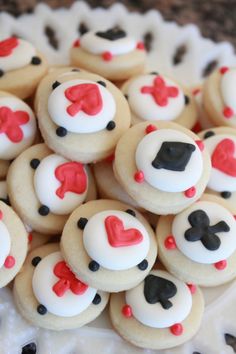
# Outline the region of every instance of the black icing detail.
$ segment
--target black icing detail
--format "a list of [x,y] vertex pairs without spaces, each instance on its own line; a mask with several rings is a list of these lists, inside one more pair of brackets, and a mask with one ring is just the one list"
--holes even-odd
[[190,100],[189,96],[185,95],[184,94],[185,104],[186,105],[188,105],[190,101]]
[[158,76],[160,74],[158,72],[154,71],[149,73],[151,74],[149,75],[153,75]]
[[147,302],[151,304],[155,304],[159,302],[163,308],[167,310],[173,306],[172,302],[168,299],[175,296],[177,292],[177,288],[175,284],[169,280],[161,277],[150,274],[145,278],[144,283],[144,295]]
[[39,166],[40,162],[40,160],[36,158],[35,158],[31,160],[30,163],[31,168],[35,170]]
[[61,83],[57,81],[55,81],[54,83],[53,81],[52,88],[53,90],[60,85],[61,85]]
[[190,159],[193,152],[197,148],[192,144],[180,142],[163,142],[160,149],[157,154],[155,158],[152,162],[152,166],[157,169],[159,169],[163,168],[167,170],[176,171],[184,171]]
[[88,266],[91,271],[94,272],[98,271],[100,267],[100,266],[96,261],[92,260],[89,264]]
[[136,215],[135,211],[131,209],[127,209],[125,212],[133,216],[134,217],[136,217]]
[[114,27],[116,28],[108,29],[108,30],[103,32],[99,31],[95,33],[96,35],[97,36],[107,40],[112,41],[118,40],[122,38],[126,37],[126,32],[118,27]]
[[4,71],[0,69],[0,76],[1,78],[4,74]]
[[42,61],[41,58],[40,58],[36,56],[34,56],[33,58],[32,56],[31,64],[34,65],[40,65]]
[[39,306],[38,304],[37,311],[40,315],[45,315],[47,313],[47,309],[44,305],[40,304]]
[[92,302],[93,302],[94,305],[98,305],[101,301],[101,296],[98,294],[96,294]]
[[36,354],[37,350],[37,348],[36,343],[32,342],[22,347],[22,350],[21,354]]
[[41,257],[37,256],[33,258],[31,262],[31,264],[35,267],[38,265],[41,260]]
[[215,135],[216,134],[212,131],[207,131],[204,135],[204,137],[202,138],[206,139],[210,137]]
[[192,227],[185,231],[184,237],[187,241],[194,242],[200,240],[205,248],[212,251],[219,249],[221,243],[220,238],[215,234],[221,232],[227,232],[231,229],[225,221],[221,221],[214,225],[210,226],[210,221],[208,216],[205,211],[201,210],[197,210],[193,212],[187,217],[189,222]]
[[101,81],[97,81],[97,83],[105,87],[107,86],[105,82],[100,80]]
[[229,199],[231,197],[232,193],[228,191],[225,191],[221,192],[221,197],[225,199]]
[[88,221],[88,219],[86,218],[81,217],[78,221],[77,223],[77,227],[82,230],[84,230],[85,227]]
[[58,127],[56,130],[56,135],[59,137],[65,137],[67,134],[67,129],[63,127]]
[[148,267],[148,262],[145,258],[143,261],[138,264],[138,268],[142,271],[146,270]]
[[45,205],[43,205],[39,207],[38,212],[41,216],[46,216],[50,213],[50,209]]
[[227,333],[225,333],[224,336],[226,344],[232,347],[233,350],[236,354],[236,337],[234,335]]
[[115,129],[116,125],[117,124],[113,121],[112,121],[108,122],[108,123],[106,127],[107,130],[110,131],[114,129]]

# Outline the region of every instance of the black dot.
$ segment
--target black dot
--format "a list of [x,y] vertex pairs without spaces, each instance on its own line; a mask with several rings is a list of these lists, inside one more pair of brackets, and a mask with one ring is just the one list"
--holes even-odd
[[204,135],[204,139],[206,139],[210,137],[215,135],[216,134],[212,131],[207,131]]
[[38,209],[38,213],[42,216],[46,216],[50,213],[50,209],[45,205],[44,205],[40,206],[40,208]]
[[21,354],[36,354],[37,348],[35,343],[33,342],[32,342],[28,344],[23,347],[22,346],[22,350]]
[[40,160],[35,158],[31,160],[30,163],[31,168],[35,170],[39,165],[40,164]]
[[105,87],[106,87],[106,83],[103,81],[97,81],[97,83]]
[[127,101],[129,97],[128,98],[128,94],[124,94],[124,96],[126,99]]
[[185,100],[185,105],[188,105],[190,101],[190,98],[186,95],[184,96]]
[[231,196],[231,192],[227,191],[223,191],[222,193],[221,191],[221,197],[225,199],[229,199]]
[[117,124],[113,121],[111,121],[107,124],[106,128],[109,132],[110,131],[114,129],[115,129],[116,125]]
[[40,315],[45,315],[47,313],[47,309],[44,305],[40,304],[39,306],[38,304],[37,311]]
[[0,69],[0,76],[1,78],[4,74],[4,71]]
[[158,72],[154,71],[149,73],[151,74],[149,75],[159,75]]
[[147,269],[148,265],[148,261],[145,259],[140,263],[138,264],[138,268],[143,271]]
[[78,221],[77,223],[77,227],[82,230],[84,229],[88,221],[88,219],[86,218],[81,217]]
[[98,305],[101,301],[101,296],[98,294],[96,294],[92,302],[93,302],[94,305]]
[[88,266],[91,271],[94,272],[98,271],[98,270],[100,266],[97,262],[93,260],[93,261],[90,262]]
[[52,84],[52,88],[53,90],[60,85],[61,85],[61,83],[57,81],[56,81]]
[[136,213],[131,209],[127,209],[125,212],[135,217],[136,217]]
[[31,264],[35,267],[38,265],[41,260],[41,257],[37,256],[33,258],[31,262]]
[[39,57],[35,56],[33,58],[32,56],[31,64],[33,65],[37,65],[41,64],[41,59]]
[[74,68],[70,71],[75,72],[80,72],[80,69],[76,68]]
[[58,127],[56,130],[56,135],[60,137],[63,137],[67,135],[67,129],[63,127]]

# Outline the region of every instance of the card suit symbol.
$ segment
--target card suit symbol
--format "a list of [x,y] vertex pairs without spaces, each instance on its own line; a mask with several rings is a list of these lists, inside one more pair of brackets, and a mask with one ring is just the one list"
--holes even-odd
[[13,112],[9,107],[3,106],[1,107],[0,108],[0,134],[5,133],[9,139],[10,140],[14,143],[18,143],[21,142],[24,136],[23,132],[20,126],[28,123],[30,119],[29,115],[27,112],[23,111],[17,111]]
[[154,80],[153,81],[153,86],[143,86],[141,89],[141,93],[146,94],[151,94],[157,105],[163,107],[167,105],[168,105],[169,99],[170,98],[174,98],[178,97],[179,93],[179,89],[177,87],[173,86],[167,86],[164,80],[161,76],[156,76]]
[[12,37],[4,40],[0,41],[0,57],[4,57],[8,56],[12,53],[13,49],[17,47],[19,43],[18,39],[16,37]]
[[126,37],[126,32],[118,27],[115,27],[113,28],[103,32],[101,31],[96,32],[95,35],[102,38],[112,41],[113,41]]
[[236,158],[234,157],[235,153],[235,145],[234,141],[228,138],[224,139],[218,143],[213,152],[212,157],[211,155],[212,167],[213,167],[230,176],[235,177],[236,177]]

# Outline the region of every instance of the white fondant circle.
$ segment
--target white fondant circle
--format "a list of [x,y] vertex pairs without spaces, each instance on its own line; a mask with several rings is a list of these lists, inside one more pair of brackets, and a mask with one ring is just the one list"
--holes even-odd
[[221,92],[225,106],[230,107],[234,112],[234,116],[236,113],[236,95],[235,91],[236,75],[236,69],[230,69],[225,73],[223,75],[221,81]]
[[2,267],[4,263],[7,256],[9,255],[11,246],[11,240],[9,232],[5,224],[1,221],[0,222],[0,246],[1,244],[0,251],[0,268]]

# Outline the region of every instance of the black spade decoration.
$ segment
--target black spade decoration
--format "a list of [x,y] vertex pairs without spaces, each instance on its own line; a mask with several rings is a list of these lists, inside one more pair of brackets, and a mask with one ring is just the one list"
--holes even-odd
[[157,154],[155,158],[152,162],[152,166],[157,169],[161,169],[162,168],[167,170],[176,171],[184,171],[190,159],[193,152],[197,148],[192,144],[180,142],[163,142],[160,149]]
[[215,233],[222,232],[227,232],[231,229],[225,221],[221,221],[214,225],[210,226],[210,221],[208,215],[202,210],[197,210],[193,212],[187,217],[189,222],[192,227],[185,231],[184,235],[186,240],[192,242],[198,241],[200,240],[205,248],[211,251],[217,250],[220,246],[221,242],[219,237]]
[[166,279],[161,277],[150,274],[145,278],[144,283],[144,295],[147,302],[151,304],[155,304],[155,303],[159,302],[163,308],[164,309],[168,309],[174,305],[169,300],[169,299],[175,296],[177,292],[177,288],[175,284],[169,280]]
[[102,31],[96,32],[96,36],[103,38],[107,40],[113,41],[126,37],[126,32],[123,30],[117,27],[114,28],[106,30],[108,31],[100,32]]

